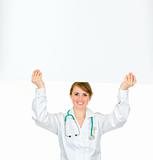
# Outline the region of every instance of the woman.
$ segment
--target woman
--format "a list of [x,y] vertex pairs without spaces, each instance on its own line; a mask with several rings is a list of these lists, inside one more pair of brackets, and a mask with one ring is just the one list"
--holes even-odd
[[35,120],[36,124],[56,134],[58,137],[61,150],[61,160],[101,160],[100,141],[102,135],[107,132],[114,129],[121,127],[126,121],[128,117],[130,107],[128,101],[128,89],[133,86],[136,82],[135,76],[131,73],[125,76],[124,80],[120,86],[118,98],[118,102],[114,109],[112,113],[105,115],[99,113],[95,113],[88,108],[87,107],[88,103],[92,96],[92,90],[90,84],[87,82],[75,82],[71,87],[70,92],[70,96],[72,100],[73,106],[67,113],[63,113],[51,114],[47,112],[47,103],[45,91],[45,85],[42,79],[42,74],[39,70],[35,70],[32,75],[32,83],[37,86],[36,90],[36,94],[34,99],[32,108],[33,110],[33,119]]

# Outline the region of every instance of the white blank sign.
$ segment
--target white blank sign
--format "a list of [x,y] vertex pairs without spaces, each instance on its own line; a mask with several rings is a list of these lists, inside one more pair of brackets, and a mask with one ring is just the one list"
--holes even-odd
[[137,75],[139,82],[146,83],[153,83],[153,50],[152,46],[153,42],[153,13],[152,15],[153,6],[151,0],[144,0],[140,1],[136,0],[123,1],[119,0],[113,1],[114,0],[102,1],[98,0],[94,1],[88,0],[65,0],[67,1],[57,0],[53,1],[47,0],[43,1],[29,0],[25,1],[17,0],[2,0],[1,3],[1,38],[0,44],[1,48],[0,59],[0,79],[18,79],[25,80],[31,76],[31,72],[37,68],[41,69],[47,80],[56,81],[71,81],[82,80],[98,82],[106,82],[115,83],[121,80],[124,74],[132,71]]

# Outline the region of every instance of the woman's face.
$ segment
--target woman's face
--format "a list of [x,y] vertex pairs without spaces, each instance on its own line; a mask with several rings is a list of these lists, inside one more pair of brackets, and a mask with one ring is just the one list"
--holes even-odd
[[74,107],[78,108],[79,109],[85,109],[86,108],[89,101],[90,101],[90,97],[88,93],[80,88],[76,86],[74,86],[71,96],[72,102]]

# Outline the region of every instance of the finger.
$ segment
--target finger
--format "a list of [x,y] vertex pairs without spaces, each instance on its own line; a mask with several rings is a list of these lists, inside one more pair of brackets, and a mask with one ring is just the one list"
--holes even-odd
[[133,74],[132,76],[132,80],[130,84],[132,86],[134,86],[136,82],[136,78]]
[[32,77],[32,81],[35,81],[33,82],[37,81],[39,73],[40,73],[40,69],[39,71],[38,69],[34,71]]
[[36,72],[36,71],[35,69],[32,73],[32,77],[34,77],[34,76]]
[[133,83],[134,77],[134,76],[131,72],[130,77],[130,82]]
[[124,81],[128,81],[128,75],[125,75],[124,80]]
[[131,82],[134,82],[136,79],[135,75],[132,73],[131,74]]
[[34,70],[33,73],[36,73],[41,71],[38,69]]
[[127,77],[128,82],[131,82],[131,73],[129,73]]
[[41,80],[42,74],[40,71],[37,76],[38,80]]
[[134,77],[136,76],[132,75],[132,82],[134,82],[136,78]]
[[40,72],[38,69],[36,70],[34,70],[32,74],[32,76],[34,76],[39,72]]
[[37,72],[35,75],[35,81],[38,81],[40,78],[40,72]]
[[129,78],[130,82],[132,82],[133,84],[134,78],[135,77],[132,72],[129,73]]
[[134,75],[133,80],[134,85],[136,82],[136,77]]
[[36,70],[34,70],[32,74],[32,82],[34,82],[35,78]]

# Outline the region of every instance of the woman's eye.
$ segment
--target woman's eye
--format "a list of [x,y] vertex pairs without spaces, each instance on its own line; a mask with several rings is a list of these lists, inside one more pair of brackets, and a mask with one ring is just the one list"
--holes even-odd
[[78,93],[74,93],[75,96],[78,96],[80,94]]
[[85,93],[83,93],[83,96],[86,96],[84,97],[89,96]]

